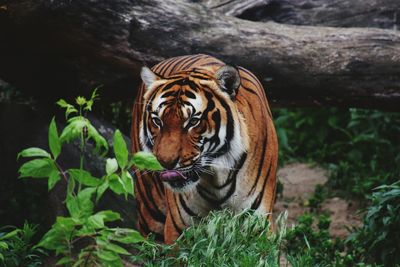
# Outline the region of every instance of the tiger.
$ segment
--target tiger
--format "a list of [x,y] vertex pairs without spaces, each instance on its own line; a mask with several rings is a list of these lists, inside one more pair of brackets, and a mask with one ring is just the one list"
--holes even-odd
[[172,244],[186,228],[205,216],[212,210],[229,209],[236,213],[246,210],[253,210],[270,218],[275,200],[278,147],[277,137],[271,113],[263,87],[254,74],[242,67],[228,65],[217,58],[204,54],[173,57],[165,60],[150,68],[144,66],[141,70],[141,83],[133,108],[131,135],[133,153],[143,151],[152,152],[164,169],[163,171],[140,171],[136,173],[135,192],[138,208],[137,228],[142,235],[147,236],[151,234],[160,242]]

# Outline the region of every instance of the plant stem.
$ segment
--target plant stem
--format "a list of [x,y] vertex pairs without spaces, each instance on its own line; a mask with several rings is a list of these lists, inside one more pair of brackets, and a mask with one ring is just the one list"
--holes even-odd
[[[84,127],[81,132],[80,135],[80,170],[83,170],[84,164],[84,157],[86,145],[86,140],[85,133],[83,132],[87,131],[86,127]],[[78,192],[80,192],[82,186],[81,183],[78,183]],[[81,114],[81,109],[80,112]]]
[[[66,173],[56,161],[54,161],[55,164],[57,168],[61,174],[63,178],[67,184],[67,188],[68,186],[68,178],[66,174]],[[73,189],[72,189],[71,193],[76,197],[76,195]]]

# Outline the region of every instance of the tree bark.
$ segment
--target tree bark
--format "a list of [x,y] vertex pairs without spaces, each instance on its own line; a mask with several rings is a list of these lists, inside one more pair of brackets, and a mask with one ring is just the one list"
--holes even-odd
[[338,27],[372,27],[397,30],[400,25],[400,3],[396,0],[349,0],[345,1],[341,0],[254,0],[204,0],[200,2],[209,8],[216,10],[226,15],[231,15],[236,17],[253,21],[272,21],[283,24]]
[[7,4],[0,17],[0,34],[5,37],[0,46],[0,77],[39,98],[52,101],[57,97],[65,97],[89,93],[94,86],[103,84],[101,96],[109,101],[134,98],[139,80],[139,70],[143,63],[151,65],[169,57],[187,54],[205,53],[215,56],[228,63],[242,66],[254,72],[264,86],[273,106],[323,106],[327,105],[363,107],[400,110],[400,35],[398,31],[366,28],[349,28],[311,27],[284,25],[271,22],[252,22],[212,12],[204,5],[183,1],[161,0],[114,1],[98,0],[65,1],[57,0],[41,0],[31,1],[23,0]]

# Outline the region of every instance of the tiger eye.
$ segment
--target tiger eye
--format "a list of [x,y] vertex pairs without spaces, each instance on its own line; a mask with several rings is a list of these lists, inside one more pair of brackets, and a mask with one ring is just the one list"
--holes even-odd
[[152,120],[153,124],[158,127],[161,127],[162,126],[162,122],[159,118],[155,117],[153,117]]
[[188,126],[191,127],[195,126],[196,125],[200,122],[200,119],[198,118],[194,118],[190,119],[190,121],[188,122]]

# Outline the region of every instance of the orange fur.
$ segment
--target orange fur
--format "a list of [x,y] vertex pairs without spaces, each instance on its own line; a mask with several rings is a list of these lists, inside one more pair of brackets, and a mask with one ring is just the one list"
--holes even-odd
[[[245,152],[235,159],[234,167],[227,171],[222,167],[224,161],[216,167],[210,166],[204,172],[199,174],[196,186],[190,190],[181,192],[172,190],[159,179],[159,173],[137,173],[137,180],[135,190],[139,211],[138,228],[143,235],[154,233],[159,240],[169,243],[173,243],[183,230],[199,217],[205,216],[212,209],[229,208],[235,211],[254,208],[257,212],[268,215],[272,212],[275,197],[278,148],[277,139],[270,111],[263,87],[257,78],[245,68],[238,68],[240,79],[240,86],[233,99],[221,91],[213,75],[225,64],[218,59],[205,55],[192,55],[168,59],[151,68],[161,81],[148,92],[143,84],[139,89],[137,100],[133,108],[132,139],[132,153],[143,150],[144,145],[140,138],[140,130],[144,123],[154,142],[152,151],[164,166],[174,166],[177,161],[182,166],[191,166],[196,156],[202,155],[196,147],[204,132],[217,127],[228,126],[230,119],[235,122],[234,128],[236,136],[240,127],[240,146],[245,146]],[[196,99],[201,99],[203,107],[208,104],[208,97],[212,94],[213,109],[199,121],[197,126],[185,131],[184,127],[187,122],[187,110],[181,108],[180,101],[190,100],[190,96],[181,95],[191,90],[190,86],[200,88],[201,92],[197,92]],[[162,126],[153,123],[149,114],[145,115],[152,97],[157,97],[163,93],[163,89],[181,79],[185,82],[178,83],[165,92],[180,92],[174,101],[165,110],[162,119]],[[226,154],[236,149],[231,144]]]

